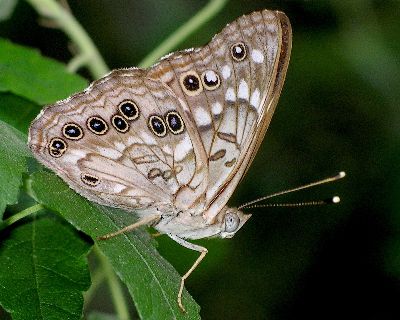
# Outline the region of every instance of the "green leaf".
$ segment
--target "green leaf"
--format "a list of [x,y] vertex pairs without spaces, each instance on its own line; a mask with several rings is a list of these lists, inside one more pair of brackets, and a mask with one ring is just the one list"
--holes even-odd
[[26,144],[26,137],[20,132],[0,120],[0,181],[2,182],[0,185],[0,219],[2,218],[6,205],[15,204],[18,198],[19,189],[22,184],[22,174],[27,171],[26,157],[31,155]]
[[[97,241],[98,246],[107,257],[120,278],[127,286],[135,302],[138,312],[142,319],[199,319],[199,307],[185,290],[183,300],[187,313],[183,314],[178,307],[176,300],[181,277],[169,263],[161,257],[154,247],[154,240],[142,229],[104,241]],[[38,200],[50,209],[59,213],[78,229],[89,235],[94,239],[100,236],[120,229],[133,222],[133,214],[101,206],[90,202],[75,193],[55,175],[43,172],[38,172],[32,175],[32,188]]]
[[32,221],[17,227],[10,232],[8,236],[0,245],[0,302],[4,309],[11,313],[14,320],[25,319],[80,319],[82,315],[83,301],[82,292],[88,289],[90,285],[90,276],[86,258],[90,245],[80,238],[71,227],[52,218],[43,217],[33,219]]
[[27,133],[30,123],[36,116],[40,109],[38,105],[30,101],[10,93],[0,93],[0,119],[9,124],[23,133]]
[[41,56],[37,50],[32,49],[17,45],[7,40],[0,38],[0,92],[11,92],[41,105],[48,104],[67,97],[74,92],[80,91],[86,86],[87,82],[77,75],[68,73],[64,65],[51,59]]

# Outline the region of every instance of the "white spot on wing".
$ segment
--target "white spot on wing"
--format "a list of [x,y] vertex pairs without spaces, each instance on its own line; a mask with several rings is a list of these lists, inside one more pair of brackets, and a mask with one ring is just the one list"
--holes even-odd
[[231,74],[231,70],[229,66],[228,65],[224,65],[226,66],[223,66],[222,71],[222,76],[224,79],[228,79],[229,78]]
[[238,94],[238,98],[244,99],[247,100],[249,99],[249,89],[247,84],[245,80],[243,79],[241,79],[239,86]]
[[127,141],[128,145],[129,146],[133,144],[143,144],[143,141],[137,137],[135,136],[129,136]]
[[188,135],[186,135],[185,138],[180,141],[176,146],[174,154],[174,160],[178,162],[183,160],[190,152],[193,149],[191,141]]
[[211,118],[209,113],[201,107],[197,107],[195,111],[195,119],[198,126],[207,126],[211,124]]
[[218,115],[222,112],[223,108],[221,104],[222,103],[217,102],[213,104],[212,107],[212,112],[214,115]]
[[206,70],[205,77],[208,82],[216,82],[218,80],[217,77],[216,73],[212,70],[208,70],[207,72]]
[[150,145],[157,145],[157,143],[155,139],[150,135],[146,132],[145,131],[141,133],[141,137],[142,137],[144,143]]
[[121,155],[121,153],[117,150],[110,148],[101,147],[97,147],[99,154],[107,158],[112,159],[118,159]]
[[165,145],[162,149],[164,153],[166,153],[168,155],[172,155],[173,153],[172,149],[169,147],[171,146]]
[[113,190],[115,193],[119,193],[125,189],[127,187],[121,184],[115,184],[113,188]]
[[231,86],[230,88],[228,88],[225,95],[225,99],[228,101],[235,102],[236,100],[236,95],[234,90]]
[[252,60],[256,63],[263,63],[264,59],[264,55],[263,54],[260,50],[256,49],[254,49],[251,54]]
[[254,89],[256,90],[252,93],[250,101],[250,104],[257,109],[259,109],[260,99],[260,93],[259,89]]
[[126,145],[120,142],[115,142],[114,144],[117,150],[121,152],[122,152],[124,151],[126,146],[124,146]]
[[68,153],[65,153],[63,159],[64,161],[69,163],[72,164],[76,164],[78,160],[83,159],[86,155],[87,153],[88,152],[77,149],[73,149],[71,148]]

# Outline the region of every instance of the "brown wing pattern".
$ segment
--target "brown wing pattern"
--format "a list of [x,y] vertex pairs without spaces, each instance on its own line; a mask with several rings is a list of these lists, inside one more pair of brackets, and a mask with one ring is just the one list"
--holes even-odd
[[30,130],[30,147],[40,161],[55,171],[77,192],[98,203],[132,210],[155,206],[174,207],[180,210],[192,209],[194,214],[202,214],[210,222],[226,203],[254,157],[271,120],[284,80],[291,47],[291,31],[288,19],[283,13],[265,10],[241,17],[226,27],[204,47],[171,54],[147,70],[133,68],[118,70],[95,82],[83,92],[45,108],[32,124]]
[[[183,186],[189,185],[195,176],[202,173],[202,169],[197,167],[196,154],[186,124],[189,121],[179,114],[179,102],[168,87],[157,81],[143,77],[143,70],[135,69],[116,70],[104,78],[95,82],[84,92],[45,108],[30,127],[30,148],[41,162],[55,171],[76,191],[86,197],[101,204],[124,208],[129,210],[158,205],[170,206],[174,201],[174,194]],[[168,124],[168,119],[174,125],[171,129]],[[201,180],[206,182],[206,176]]]
[[207,159],[208,179],[203,201],[198,204],[199,211],[205,211],[206,220],[211,221],[226,203],[254,157],[271,120],[281,89],[285,75],[290,54],[291,42],[291,31],[289,21],[283,13],[266,10],[243,16],[227,26],[205,47],[172,54],[150,69],[148,73],[149,77],[159,79],[165,83],[180,97],[183,109],[196,127]]

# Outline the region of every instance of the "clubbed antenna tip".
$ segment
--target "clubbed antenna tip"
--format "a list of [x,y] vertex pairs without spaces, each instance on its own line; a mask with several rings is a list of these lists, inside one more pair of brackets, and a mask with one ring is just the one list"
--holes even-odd
[[[320,180],[307,184],[291,189],[282,191],[250,201],[238,207],[238,209],[261,207],[272,206],[277,206],[277,204],[255,205],[255,204],[268,199],[289,193],[290,193],[324,184],[336,181],[345,177],[346,173],[342,171],[337,174],[337,175]],[[325,204],[336,204],[340,202],[340,198],[338,196],[334,196],[328,200],[322,201],[324,200],[313,202],[313,201],[302,204],[300,206],[308,205]],[[299,206],[298,202],[297,204],[285,204],[279,205],[280,206]]]

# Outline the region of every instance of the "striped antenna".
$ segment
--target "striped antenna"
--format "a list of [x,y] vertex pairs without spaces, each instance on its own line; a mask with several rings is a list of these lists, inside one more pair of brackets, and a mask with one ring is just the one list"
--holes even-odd
[[278,204],[274,204],[254,205],[257,203],[271,198],[290,193],[299,191],[305,189],[332,182],[336,181],[345,177],[345,172],[341,171],[337,175],[320,180],[304,185],[295,188],[289,189],[256,199],[239,206],[238,209],[243,209],[265,207],[293,207],[314,205],[331,204],[335,204],[340,202],[340,198],[337,196],[331,198],[327,200],[313,201],[309,202],[295,203]]

